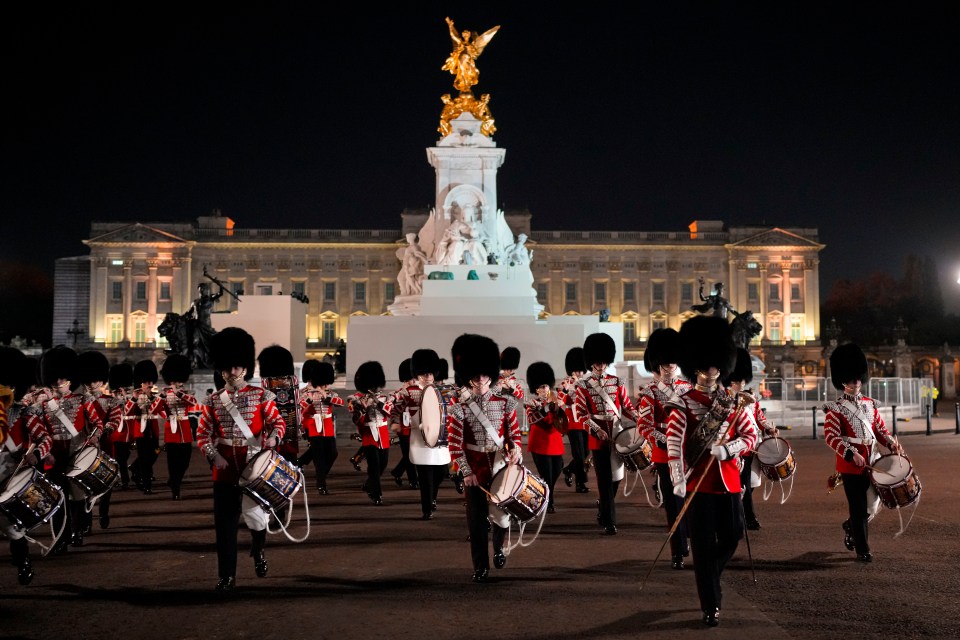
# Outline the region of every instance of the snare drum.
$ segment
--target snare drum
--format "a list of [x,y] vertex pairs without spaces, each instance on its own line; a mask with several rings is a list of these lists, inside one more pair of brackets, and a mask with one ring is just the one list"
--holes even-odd
[[873,463],[870,478],[884,506],[891,509],[910,505],[920,497],[922,487],[909,459],[904,456],[895,454],[888,454],[880,457]]
[[761,441],[757,447],[756,454],[761,471],[770,481],[780,481],[788,479],[795,471],[796,465],[791,446],[787,440],[779,437],[770,437]]
[[70,460],[71,467],[66,473],[67,478],[80,488],[87,498],[99,497],[111,490],[119,480],[119,465],[114,459],[95,446],[90,445],[84,447],[75,453]]
[[639,430],[635,428],[621,430],[614,439],[614,446],[624,464],[630,471],[639,472],[649,467],[652,463],[653,450],[648,441],[640,435]]
[[23,467],[5,482],[0,493],[0,510],[14,526],[22,530],[29,531],[48,521],[63,504],[64,496],[60,487],[52,483],[44,474],[32,467]]
[[420,432],[426,446],[432,448],[447,446],[447,419],[449,408],[456,401],[457,391],[455,386],[443,386],[427,385],[423,391],[418,414],[420,423]]
[[286,507],[302,486],[299,470],[274,450],[264,449],[255,455],[247,464],[241,473],[239,484],[242,490],[251,497],[266,511],[278,511]]
[[493,476],[490,492],[495,505],[521,523],[528,522],[542,513],[547,507],[549,495],[549,488],[543,480],[521,465],[512,464],[502,468]]

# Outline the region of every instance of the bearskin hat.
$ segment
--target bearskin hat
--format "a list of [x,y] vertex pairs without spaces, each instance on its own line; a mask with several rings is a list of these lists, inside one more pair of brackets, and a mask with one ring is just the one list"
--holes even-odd
[[74,350],[59,344],[43,353],[40,359],[40,366],[41,382],[44,386],[51,387],[55,386],[58,379],[75,380],[77,363],[77,355]]
[[355,373],[354,384],[357,390],[363,393],[369,393],[383,388],[386,384],[385,374],[381,364],[376,361],[367,361],[360,365]]
[[519,368],[521,353],[516,347],[509,346],[511,347],[506,347],[500,355],[500,368],[503,370],[515,370]]
[[115,390],[123,388],[128,389],[132,387],[134,378],[133,367],[128,363],[124,362],[111,366],[108,377],[108,383],[111,390]]
[[135,386],[139,386],[144,383],[156,384],[159,378],[158,370],[155,364],[152,360],[146,359],[140,361],[135,364],[133,373]]
[[696,373],[716,366],[722,378],[732,371],[736,362],[736,345],[733,340],[730,326],[727,320],[719,317],[699,315],[690,318],[683,323],[679,332],[681,347],[679,363],[682,373],[688,380],[696,381]]
[[210,346],[212,359],[215,369],[219,371],[228,371],[234,367],[242,367],[246,369],[245,380],[251,380],[255,369],[255,345],[254,338],[243,329],[236,327],[228,327],[216,333],[211,339]]
[[565,359],[565,368],[567,375],[572,375],[574,371],[586,372],[587,367],[584,361],[584,352],[582,347],[574,347],[567,351]]
[[472,379],[481,375],[485,375],[495,382],[499,379],[500,367],[500,351],[495,341],[488,337],[474,334],[465,334],[457,339],[461,343],[455,345],[459,352],[454,355],[455,359],[459,358],[459,364],[454,364],[458,378],[466,385]]
[[39,384],[39,360],[31,356],[27,356],[22,363],[17,389],[17,399],[22,398],[33,387]]
[[646,366],[649,354],[649,362],[648,371],[658,370],[661,365],[679,363],[681,348],[679,333],[671,328],[660,328],[655,330],[650,334],[644,356]]
[[219,370],[214,370],[213,375],[213,379],[216,391],[222,391],[226,385],[225,381],[222,375]]
[[414,377],[412,366],[412,358],[406,358],[398,365],[398,380],[402,382],[406,382]]
[[616,358],[616,344],[612,337],[605,333],[595,333],[588,336],[585,341],[583,346],[584,360],[585,365],[590,366],[599,363],[612,364]]
[[731,372],[723,378],[723,385],[728,386],[733,382],[743,382],[747,383],[751,382],[753,378],[752,359],[748,351],[743,348],[738,348],[735,365]]
[[439,358],[437,372],[435,377],[437,381],[445,381],[449,376],[449,366],[448,361],[444,358]]
[[644,351],[643,360],[645,370],[651,373],[656,374],[660,372],[654,368],[651,362],[650,356],[650,352],[649,348]]
[[331,364],[314,359],[310,359],[304,362],[301,375],[302,379],[315,386],[329,385],[333,383],[335,378],[335,373],[334,368]]
[[844,384],[854,380],[859,380],[865,384],[869,381],[868,366],[865,354],[859,346],[851,342],[837,347],[830,356],[831,381],[837,390],[842,390]]
[[77,360],[77,382],[84,384],[89,384],[95,382],[106,382],[109,376],[110,365],[106,356],[101,351],[89,350],[79,354]]
[[413,354],[411,360],[411,367],[413,376],[415,377],[428,374],[432,374],[436,375],[439,368],[439,356],[433,349],[418,349]]
[[25,354],[17,348],[5,346],[0,348],[0,384],[4,385],[12,389],[16,389],[21,381],[26,358]]
[[294,361],[292,353],[287,349],[279,345],[271,345],[262,350],[257,359],[260,369],[260,378],[269,378],[295,375]]
[[192,366],[189,358],[184,355],[175,353],[168,356],[162,364],[160,372],[166,384],[178,383],[185,383],[189,378],[192,373]]
[[526,371],[526,380],[531,391],[535,392],[541,385],[547,385],[551,388],[555,387],[556,381],[554,372],[550,364],[542,361],[538,361],[529,365]]

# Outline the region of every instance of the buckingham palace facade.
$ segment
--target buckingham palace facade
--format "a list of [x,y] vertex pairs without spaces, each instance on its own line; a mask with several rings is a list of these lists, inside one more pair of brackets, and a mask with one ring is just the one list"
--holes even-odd
[[[405,244],[404,234],[420,229],[429,212],[406,210],[401,215],[401,229],[310,229],[242,228],[218,211],[189,223],[93,222],[86,240],[89,254],[56,261],[53,342],[105,350],[112,361],[137,358],[166,346],[157,329],[167,313],[182,314],[189,309],[201,282],[221,281],[232,292],[247,295],[293,295],[304,303],[307,357],[319,357],[332,351],[342,338],[349,343],[348,322],[353,315],[385,315],[397,294],[398,248]],[[734,310],[751,310],[764,327],[755,344],[764,351],[784,347],[802,352],[794,359],[806,369],[814,367],[820,353],[819,243],[816,229],[763,226],[725,226],[722,221],[695,221],[678,231],[532,230],[529,212],[506,213],[506,220],[515,234],[526,233],[538,300],[545,315],[596,314],[608,309],[611,321],[624,323],[625,360],[641,359],[647,337],[656,327],[679,327],[699,301],[699,280],[704,279],[706,295],[719,281]],[[220,297],[216,311],[229,313],[238,304],[231,295]]]

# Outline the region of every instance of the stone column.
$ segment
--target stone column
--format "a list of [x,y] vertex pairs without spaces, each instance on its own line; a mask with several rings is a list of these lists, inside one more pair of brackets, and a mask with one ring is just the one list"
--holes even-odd
[[93,299],[90,310],[90,336],[93,341],[99,339],[105,342],[107,337],[107,328],[105,322],[109,292],[108,269],[109,260],[104,257],[96,257],[92,263],[92,295]]
[[124,278],[123,283],[123,297],[122,304],[123,314],[122,325],[123,329],[122,342],[129,343],[134,330],[131,324],[131,315],[133,294],[132,287],[132,272],[133,260],[125,260],[123,267]]
[[157,279],[158,263],[156,260],[148,260],[147,306],[147,324],[145,337],[147,342],[156,341],[157,315],[158,283]]
[[804,305],[805,325],[813,329],[814,340],[820,337],[820,320],[818,260],[810,259],[804,261],[803,267],[804,281]]
[[768,263],[764,262],[759,262],[758,267],[760,273],[759,292],[759,296],[760,308],[759,312],[761,324],[764,326],[763,333],[764,338],[769,339],[769,332],[768,328],[769,320],[767,316],[769,304],[769,296],[767,280]]

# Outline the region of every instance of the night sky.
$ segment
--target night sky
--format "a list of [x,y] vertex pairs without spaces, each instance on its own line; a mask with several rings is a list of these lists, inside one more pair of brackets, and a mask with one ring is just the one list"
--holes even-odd
[[4,57],[3,259],[34,264],[51,273],[55,257],[84,254],[91,220],[189,221],[218,207],[243,227],[357,227],[398,228],[402,209],[431,206],[435,179],[424,149],[436,144],[441,93],[454,93],[452,76],[440,68],[452,48],[444,17],[450,15],[459,31],[502,27],[478,61],[480,80],[473,93],[490,93],[498,146],[508,150],[497,184],[501,208],[531,210],[535,229],[683,230],[692,219],[820,228],[823,298],[836,278],[884,270],[900,278],[903,257],[914,252],[937,259],[947,310],[960,311],[960,30],[958,3],[714,3],[591,3],[563,13],[551,2],[471,3],[402,3],[406,8],[346,10],[350,16],[275,2],[246,10],[226,5],[219,10],[167,3],[96,9],[42,7],[4,16]]

